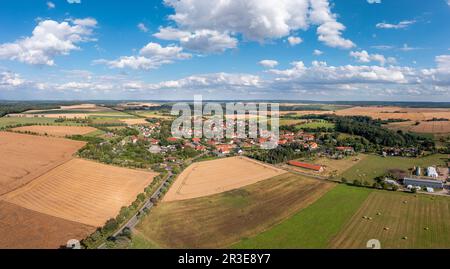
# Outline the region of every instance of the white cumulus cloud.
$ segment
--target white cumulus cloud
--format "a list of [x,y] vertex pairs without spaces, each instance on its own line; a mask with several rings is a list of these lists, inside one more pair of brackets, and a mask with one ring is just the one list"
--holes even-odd
[[[337,21],[337,16],[331,10],[328,0],[268,0],[264,1],[254,0],[236,0],[232,1],[210,0],[164,0],[165,4],[173,8],[175,13],[168,17],[177,24],[177,28],[162,28],[155,36],[162,39],[177,40],[188,40],[194,35],[198,35],[198,31],[213,31],[221,34],[228,37],[227,47],[235,48],[237,41],[236,36],[240,34],[246,40],[262,42],[266,40],[277,39],[290,36],[294,32],[301,30],[307,30],[312,25],[318,26],[317,32],[320,40],[329,46],[341,48],[350,48],[354,46],[353,42],[342,37],[345,26]],[[290,38],[296,44],[301,40]],[[202,47],[196,46],[197,50]]]
[[316,49],[313,51],[313,55],[318,56],[322,55],[324,53],[320,50]]
[[385,65],[387,63],[393,64],[397,61],[396,60],[395,58],[391,57],[386,58],[386,57],[380,54],[369,54],[367,51],[364,50],[360,51],[354,51],[350,52],[350,56],[354,58],[359,62],[364,63],[369,63],[373,61],[380,63],[381,65]]
[[260,65],[266,68],[273,68],[277,66],[279,64],[278,61],[272,60],[263,60],[259,62]]
[[151,42],[144,47],[139,51],[139,55],[135,56],[123,56],[118,59],[114,60],[108,60],[102,59],[94,61],[95,64],[105,64],[111,68],[122,68],[141,69],[146,70],[159,68],[161,65],[173,63],[175,60],[179,60],[190,59],[193,55],[183,52],[183,48],[176,46],[171,45],[171,46],[164,47],[157,43]]
[[299,37],[290,36],[289,38],[288,36],[288,41],[291,46],[294,46],[302,43],[304,41]]
[[16,87],[21,85],[25,83],[25,81],[21,78],[19,74],[14,73],[12,72],[6,71],[0,73],[0,88],[5,88]]
[[40,22],[33,31],[32,36],[23,38],[12,43],[8,43],[0,44],[0,59],[5,59],[14,60],[29,64],[38,65],[54,65],[54,57],[61,55],[68,55],[71,51],[79,49],[78,44],[83,42],[92,41],[93,28],[97,25],[97,20],[90,18],[85,19],[77,19],[69,21],[65,21],[60,23],[52,20],[45,20]]

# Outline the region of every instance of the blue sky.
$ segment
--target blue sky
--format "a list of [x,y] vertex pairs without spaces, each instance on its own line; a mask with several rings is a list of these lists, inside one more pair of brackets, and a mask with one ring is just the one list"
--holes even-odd
[[2,0],[0,12],[0,99],[192,99],[194,94],[201,94],[208,99],[362,100],[411,101],[450,101],[450,2],[446,0],[421,1],[417,0],[235,0],[231,1],[205,0],[125,1],[65,0]]

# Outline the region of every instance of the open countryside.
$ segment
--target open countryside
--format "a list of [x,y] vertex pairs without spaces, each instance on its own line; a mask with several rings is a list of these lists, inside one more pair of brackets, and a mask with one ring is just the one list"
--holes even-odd
[[[371,234],[365,231],[383,229],[388,236],[380,239],[385,248],[448,248],[445,236],[433,241],[437,231],[445,231],[449,227],[437,217],[446,214],[448,200],[446,187],[432,190],[422,187],[402,185],[403,178],[432,179],[444,181],[448,177],[447,133],[436,136],[417,136],[406,129],[404,134],[389,130],[390,124],[373,118],[335,115],[350,108],[346,106],[329,113],[305,114],[282,114],[278,149],[262,150],[258,147],[265,139],[234,139],[230,141],[199,138],[179,139],[171,137],[170,128],[173,119],[164,104],[150,107],[138,106],[83,104],[66,106],[59,109],[24,111],[19,115],[40,115],[36,117],[8,116],[1,118],[4,123],[0,136],[1,150],[12,158],[4,159],[0,201],[4,224],[10,225],[19,219],[27,217],[35,229],[20,225],[0,231],[5,237],[0,243],[1,248],[62,248],[69,238],[80,239],[85,248],[365,248],[364,240]],[[383,137],[410,141],[409,147],[401,146]],[[38,238],[28,243],[14,242],[26,235]],[[39,230],[54,235],[45,239],[37,235]],[[410,214],[411,208],[423,208],[422,212],[439,212]],[[75,114],[84,110],[81,118],[62,116]],[[388,207],[393,203],[407,206],[403,207]],[[49,227],[53,223],[65,228]],[[361,132],[361,128],[368,128],[369,133]],[[379,201],[391,201],[383,205]]]
[[157,206],[138,226],[137,230],[154,245],[163,248],[221,248],[226,247],[246,237],[254,236],[311,204],[329,190],[333,188],[334,184],[301,177],[293,174],[286,173],[242,188],[206,197],[170,202],[164,202]]

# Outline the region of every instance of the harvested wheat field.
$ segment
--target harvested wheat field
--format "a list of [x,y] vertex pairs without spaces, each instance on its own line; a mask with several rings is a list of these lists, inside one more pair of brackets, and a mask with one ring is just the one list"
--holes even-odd
[[13,131],[24,132],[30,132],[40,134],[46,134],[51,136],[55,136],[62,137],[74,135],[83,135],[96,131],[97,129],[92,127],[82,126],[44,126],[36,125],[34,126],[28,126],[20,127],[12,129]]
[[142,118],[139,118],[135,119],[121,119],[120,121],[128,125],[144,125],[149,124],[149,122],[145,120],[147,119]]
[[422,121],[429,120],[435,118],[443,118],[450,119],[450,109],[440,108],[408,108],[400,107],[378,106],[372,106],[368,107],[354,107],[337,111],[336,114],[342,116],[352,116],[356,115],[372,117],[372,118],[377,119],[385,120],[392,119],[403,119],[413,121]]
[[0,249],[55,249],[66,245],[67,241],[71,239],[81,240],[90,234],[95,231],[96,227],[74,222],[51,216],[34,211],[6,202],[0,201]]
[[382,249],[399,248],[405,249],[414,248],[450,248],[450,221],[450,198],[443,196],[417,195],[404,194],[382,191],[376,191],[370,194],[368,198],[356,213],[330,243],[328,247],[335,248],[366,248],[366,242],[371,239],[379,239]]
[[248,185],[279,175],[286,173],[286,171],[243,157],[234,157],[222,159],[195,163],[188,167],[177,179],[163,200],[166,202],[189,199],[211,195],[224,192],[242,187]]
[[422,133],[428,133],[437,134],[450,133],[450,121],[428,121],[426,122],[422,122],[418,125],[413,126],[410,130],[413,132]]
[[42,213],[72,221],[81,223],[96,227],[103,226],[108,219],[115,217],[123,206],[128,206],[136,199],[137,195],[143,192],[146,186],[150,184],[156,174],[154,173],[111,166],[80,159],[74,159],[37,178],[25,186],[1,197],[2,200]]
[[163,248],[225,248],[245,238],[257,235],[290,217],[299,211],[309,206],[335,186],[333,183],[311,179],[288,173],[284,174],[244,187],[226,192],[205,197],[161,204],[153,209],[148,216],[144,217],[137,228],[140,235],[153,246]]
[[36,136],[5,132],[0,132],[0,160],[0,196],[30,182],[37,177],[66,162],[72,158],[74,153],[85,145],[85,142],[75,141],[58,138],[52,138]]

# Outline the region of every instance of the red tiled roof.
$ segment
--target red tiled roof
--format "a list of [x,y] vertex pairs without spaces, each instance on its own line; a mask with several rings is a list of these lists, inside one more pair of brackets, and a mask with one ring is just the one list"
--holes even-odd
[[171,137],[167,139],[167,141],[171,142],[175,142],[179,140],[178,139],[174,137]]
[[339,147],[336,147],[336,150],[342,151],[349,150],[353,150],[353,147],[348,147],[343,146]]
[[318,165],[317,165],[306,163],[295,161],[288,161],[289,165],[295,166],[312,170],[316,171],[320,171],[322,168],[322,166]]

